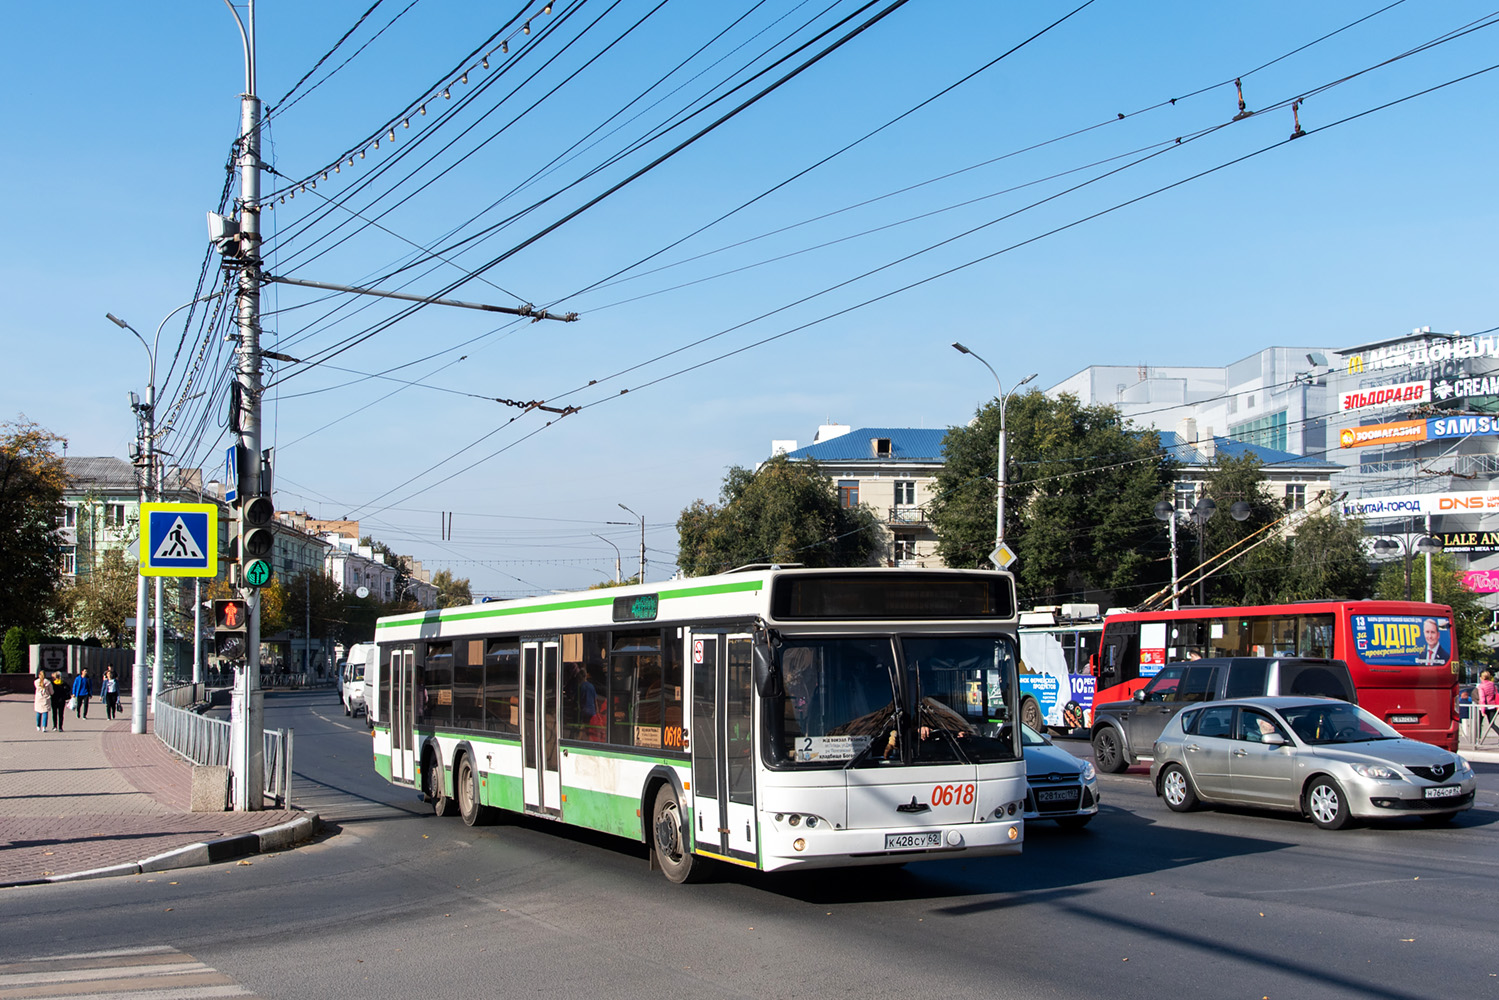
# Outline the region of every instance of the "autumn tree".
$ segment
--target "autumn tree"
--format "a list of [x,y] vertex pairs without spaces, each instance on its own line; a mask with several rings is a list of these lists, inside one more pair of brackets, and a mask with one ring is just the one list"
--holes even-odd
[[0,635],[12,626],[40,629],[50,616],[60,579],[55,531],[67,480],[62,459],[54,451],[54,446],[65,441],[22,417],[17,422],[0,425],[0,563],[5,575],[0,587]]
[[81,637],[94,637],[112,644],[124,637],[133,641],[126,631],[126,619],[136,617],[138,575],[136,563],[126,560],[122,550],[110,549],[102,552],[92,571],[58,594],[67,630]]
[[751,563],[798,563],[818,567],[867,565],[881,546],[880,526],[868,507],[842,507],[836,487],[813,461],[793,461],[779,454],[753,470],[735,466],[726,474],[717,505],[698,499],[680,514],[677,524],[679,535],[678,567],[688,576],[709,575]]
[[473,603],[469,578],[455,578],[450,570],[443,569],[434,573],[431,581],[438,591],[437,607],[442,608],[460,606]]
[[[1115,408],[1102,405],[1085,406],[1069,393],[1053,398],[1037,391],[1010,397],[1006,422],[1007,450],[1005,541],[1019,558],[1013,569],[1024,605],[1093,599],[1106,604],[1130,603],[1169,580],[1168,537],[1151,513],[1154,504],[1170,494],[1175,464],[1162,453],[1156,433],[1131,429]],[[928,513],[939,536],[938,552],[950,567],[985,567],[995,543],[997,443],[1000,419],[998,401],[985,405],[968,425],[951,429],[943,441],[944,463]]]

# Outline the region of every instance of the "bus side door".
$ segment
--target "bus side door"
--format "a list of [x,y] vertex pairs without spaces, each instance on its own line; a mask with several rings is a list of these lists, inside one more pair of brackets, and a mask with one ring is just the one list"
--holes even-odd
[[693,632],[691,638],[693,682],[691,734],[693,761],[694,840],[697,851],[749,862],[757,861],[757,831],[755,823],[751,636]]
[[559,767],[560,749],[560,704],[559,647],[557,641],[527,641],[522,644],[522,680],[520,725],[522,748],[522,792],[526,811],[542,813],[557,818],[562,817]]
[[409,645],[392,649],[390,658],[389,701],[388,719],[391,729],[391,780],[410,784],[416,781],[415,737],[414,728],[417,713],[416,703],[416,670],[414,649]]

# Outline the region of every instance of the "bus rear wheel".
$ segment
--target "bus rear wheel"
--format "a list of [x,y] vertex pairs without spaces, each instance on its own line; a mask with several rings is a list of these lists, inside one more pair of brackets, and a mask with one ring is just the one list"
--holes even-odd
[[465,825],[472,827],[491,824],[494,818],[494,808],[481,805],[476,773],[470,757],[466,753],[460,757],[455,779],[455,789],[460,815]]
[[671,784],[662,784],[657,792],[652,813],[652,825],[653,848],[657,861],[666,877],[675,884],[700,880],[704,864],[687,849],[682,808]]
[[424,773],[426,777],[426,798],[432,804],[434,813],[437,817],[450,816],[454,811],[454,804],[446,791],[442,765],[434,757],[428,756],[425,762]]
[[1040,734],[1045,732],[1045,723],[1044,718],[1037,702],[1031,698],[1025,698],[1022,703],[1020,713],[1021,722]]

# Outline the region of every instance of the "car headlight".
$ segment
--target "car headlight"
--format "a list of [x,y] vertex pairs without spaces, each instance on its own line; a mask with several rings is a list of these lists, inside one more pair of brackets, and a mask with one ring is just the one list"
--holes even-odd
[[1357,774],[1366,778],[1385,780],[1403,780],[1402,775],[1395,769],[1386,765],[1370,764],[1351,764],[1351,769]]
[[1470,763],[1459,753],[1456,757],[1456,777],[1463,778],[1472,777],[1474,773]]
[[1096,779],[1096,771],[1092,762],[1084,760],[1080,762],[1081,766],[1079,773],[1079,778],[1082,783],[1093,783]]

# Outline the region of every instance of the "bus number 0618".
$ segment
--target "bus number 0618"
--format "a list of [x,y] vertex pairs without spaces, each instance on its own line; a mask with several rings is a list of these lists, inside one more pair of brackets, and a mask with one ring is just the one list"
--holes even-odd
[[931,804],[935,806],[958,805],[973,805],[977,787],[973,784],[950,784],[934,786],[931,797]]

